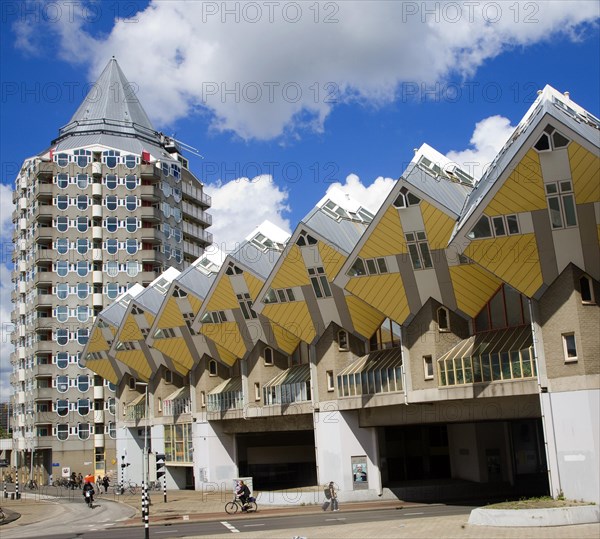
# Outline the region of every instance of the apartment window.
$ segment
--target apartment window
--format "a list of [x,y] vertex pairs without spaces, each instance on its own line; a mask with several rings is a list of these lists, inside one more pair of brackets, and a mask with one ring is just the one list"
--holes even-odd
[[126,220],[126,225],[125,227],[128,232],[134,232],[138,229],[137,222],[137,218],[133,217],[128,217]]
[[553,229],[558,229],[577,226],[576,211],[575,202],[572,183],[569,179],[564,181],[549,183],[545,185],[546,194],[551,224]]
[[112,195],[105,197],[105,205],[108,211],[114,211],[117,209],[118,205],[118,201],[117,197],[118,196]]
[[581,302],[587,304],[594,304],[595,300],[593,286],[593,282],[591,278],[587,275],[583,275],[579,280],[580,286]]
[[107,167],[112,169],[115,168],[120,161],[120,152],[113,150],[103,151],[102,158],[103,162],[107,165]]
[[134,390],[136,389],[136,382],[135,378],[131,377],[129,377],[128,384],[129,389]]
[[117,253],[118,249],[118,241],[115,239],[110,239],[105,241],[105,249],[108,255],[114,255]]
[[423,357],[424,380],[430,380],[434,378],[433,362],[432,357],[431,355],[427,355]]
[[565,362],[575,362],[578,360],[577,353],[575,334],[573,333],[562,334],[562,337]]
[[76,249],[79,255],[84,255],[88,252],[89,246],[89,241],[86,239],[78,238],[76,244]]
[[137,252],[138,248],[138,243],[136,239],[127,239],[126,242],[126,252],[129,254],[134,254]]
[[77,320],[82,323],[84,323],[88,321],[90,315],[88,306],[78,306],[77,309]]
[[56,198],[55,203],[56,207],[60,210],[65,210],[68,208],[69,204],[69,197],[66,195],[58,195]]
[[58,368],[63,369],[67,368],[69,364],[69,354],[66,352],[58,352],[55,357],[55,361]]
[[58,238],[55,243],[55,247],[57,252],[62,255],[66,254],[68,252],[69,246],[69,242],[67,238]]
[[334,375],[332,370],[328,370],[327,372],[326,370],[327,384],[327,389],[330,393],[331,392],[335,390],[335,386]]
[[56,330],[56,340],[57,344],[61,346],[65,346],[68,342],[69,338],[69,333],[67,329],[60,329]]
[[473,228],[467,235],[470,239],[475,239],[488,238],[492,237],[492,232],[489,219],[487,216],[483,215],[478,221],[476,225]]
[[324,268],[319,266],[314,268],[308,268],[308,272],[311,283],[314,291],[317,298],[329,297],[333,296],[325,273]]
[[347,275],[352,277],[363,276],[367,274],[364,262],[359,256],[354,262],[348,271]]
[[56,377],[56,385],[57,391],[61,393],[64,393],[68,390],[69,386],[69,380],[68,376],[61,375]]
[[91,160],[91,150],[77,149],[73,151],[75,161],[80,168],[84,168],[88,165]]
[[106,296],[110,299],[115,299],[118,295],[119,290],[118,289],[118,284],[116,283],[108,283],[106,286]]
[[554,129],[551,125],[547,125],[544,130],[544,131],[538,140],[534,145],[535,150],[542,152],[549,151],[566,147],[569,144],[570,140]]
[[114,422],[109,422],[108,425],[108,433],[110,438],[112,439],[116,439],[116,423]]
[[68,154],[64,153],[60,153],[55,156],[55,161],[59,167],[63,168],[67,166],[70,160],[70,156]]
[[173,375],[172,371],[168,370],[165,370],[165,372],[164,379],[165,383],[170,384],[173,382]]
[[412,263],[413,269],[418,270],[432,268],[433,265],[425,232],[420,231],[418,232],[405,233],[406,241]]
[[108,189],[112,190],[116,189],[116,188],[118,184],[118,179],[116,175],[114,175],[110,174],[105,177],[105,184]]
[[117,231],[118,227],[118,219],[115,217],[110,217],[105,220],[105,228],[106,228],[108,232],[113,233]]
[[255,401],[260,401],[261,399],[261,395],[260,384],[259,382],[255,382],[254,385],[254,393]]
[[58,424],[56,428],[56,435],[58,439],[58,440],[63,441],[67,440],[69,436],[69,428],[68,424]]
[[57,306],[55,310],[55,314],[56,318],[59,323],[64,323],[68,320],[69,316],[69,308],[66,306],[64,306],[60,305],[62,306]]
[[77,403],[77,407],[78,413],[82,416],[89,414],[90,410],[90,400],[88,399],[78,399]]
[[443,307],[439,307],[437,310],[437,314],[438,330],[444,332],[450,331],[450,327],[449,312],[447,308]]
[[257,317],[256,313],[252,310],[252,299],[248,293],[244,293],[242,294],[237,294],[238,303],[239,303],[244,319],[248,320],[252,319],[256,319]]
[[137,200],[136,196],[129,195],[131,196],[126,196],[125,201],[126,210],[133,211],[137,208]]
[[217,374],[217,364],[216,360],[212,359],[208,361],[208,367],[209,375],[212,376],[216,376]]
[[65,216],[60,216],[56,218],[55,222],[56,228],[58,232],[65,232],[68,230],[69,226],[69,221],[67,217]]
[[203,315],[202,319],[202,323],[216,323],[227,322],[227,318],[224,311],[211,311],[213,312],[208,312]]
[[87,283],[78,283],[77,286],[77,294],[78,298],[83,300],[87,298],[89,294],[89,284]]
[[89,336],[89,329],[78,329],[77,334],[77,342],[79,345],[83,345],[87,344]]
[[160,398],[160,396],[157,400],[158,412],[161,412],[162,414],[163,408],[162,398]]
[[90,386],[90,380],[88,375],[78,375],[77,378],[77,386],[80,392],[87,392]]
[[125,185],[128,190],[133,190],[136,188],[137,184],[137,179],[135,175],[127,175],[125,179]]
[[66,399],[58,399],[56,402],[56,412],[58,416],[63,417],[67,416],[69,412],[69,401]]
[[264,365],[266,365],[270,366],[274,364],[273,351],[273,349],[267,346],[264,350]]
[[90,267],[88,262],[86,261],[78,261],[77,264],[77,273],[80,277],[84,277],[88,274]]
[[128,154],[124,156],[124,163],[127,168],[131,169],[135,168],[135,167],[137,163],[137,157],[134,155]]
[[340,330],[337,335],[338,349],[341,351],[347,351],[349,347],[348,346],[348,333],[344,330]]
[[77,218],[77,230],[82,233],[87,231],[89,226],[89,221],[87,217],[81,216]]
[[76,178],[77,186],[79,189],[83,189],[87,188],[88,184],[88,176],[85,174],[77,174]]
[[201,407],[206,407],[206,395],[205,391],[201,391],[200,394]]

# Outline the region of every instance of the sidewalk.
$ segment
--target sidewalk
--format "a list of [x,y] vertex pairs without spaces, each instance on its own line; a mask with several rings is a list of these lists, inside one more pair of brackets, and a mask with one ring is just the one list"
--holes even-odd
[[[490,539],[597,539],[600,535],[600,524],[566,526],[547,528],[502,528],[483,526],[471,526],[467,524],[468,515],[417,518],[406,518],[403,514],[417,511],[420,504],[398,500],[388,500],[348,503],[340,499],[340,512],[323,512],[319,504],[303,505],[290,504],[283,506],[261,505],[258,497],[259,510],[255,517],[283,516],[305,514],[320,515],[319,521],[328,523],[294,530],[254,531],[244,531],[244,537],[255,539],[272,539],[301,537],[309,539],[355,539],[367,537],[381,539],[394,538],[427,539],[436,538],[479,539],[483,537]],[[169,491],[166,505],[160,492],[151,492],[150,524],[161,524],[188,521],[226,521],[231,525],[236,526],[237,515],[226,515],[223,505],[232,498],[224,493],[204,493],[192,491]],[[119,522],[120,526],[141,526],[141,494],[135,498],[129,497],[121,501],[136,509],[137,513],[134,518]],[[362,524],[344,524],[344,510],[371,512]],[[399,508],[394,520],[378,520],[373,510]],[[254,514],[243,514],[244,519],[254,518]],[[211,536],[197,536],[205,539]]]

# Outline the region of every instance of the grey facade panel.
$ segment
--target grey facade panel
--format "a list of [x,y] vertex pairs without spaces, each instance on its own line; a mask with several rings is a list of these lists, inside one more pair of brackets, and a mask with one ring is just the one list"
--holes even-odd
[[547,285],[555,280],[558,275],[558,271],[554,249],[554,244],[547,210],[538,210],[531,212],[533,225],[539,257],[543,282]]

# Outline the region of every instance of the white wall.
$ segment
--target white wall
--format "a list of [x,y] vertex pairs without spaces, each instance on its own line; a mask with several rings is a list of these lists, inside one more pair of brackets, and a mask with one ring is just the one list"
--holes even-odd
[[196,490],[213,491],[223,488],[231,491],[233,478],[238,477],[238,469],[236,459],[235,436],[223,432],[221,427],[217,423],[205,422],[196,422],[192,424],[193,434],[194,464],[195,486]]
[[117,443],[116,441],[117,457],[118,481],[121,482],[123,475],[123,469],[120,468],[123,461],[122,456],[125,456],[124,462],[131,464],[124,469],[124,480],[134,482],[141,486],[142,481],[143,467],[143,447],[144,441],[143,436],[138,438],[138,427],[132,428],[119,428],[117,434]]
[[557,470],[552,470],[554,479],[554,497],[560,489],[568,499],[582,499],[600,504],[600,389],[565,392],[559,392],[542,394],[544,409],[550,408],[543,420],[549,421],[553,419],[552,424],[547,425],[549,452],[555,450],[556,459],[551,458],[550,462],[557,462]]
[[[331,411],[315,412],[315,437],[317,448],[318,482],[323,485],[333,480],[339,487],[340,491],[346,491],[348,500],[350,492],[355,492],[357,496],[361,496],[361,490],[353,491],[353,481],[351,461],[352,456],[366,455],[368,471],[368,490],[380,493],[382,487],[379,466],[379,456],[376,432],[376,427],[360,428],[358,422],[358,411]],[[328,409],[322,402],[321,410]]]

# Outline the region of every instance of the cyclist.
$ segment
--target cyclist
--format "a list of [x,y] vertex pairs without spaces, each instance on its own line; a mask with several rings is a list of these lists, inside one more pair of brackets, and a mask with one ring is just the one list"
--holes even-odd
[[82,489],[83,491],[84,500],[91,508],[94,500],[93,497],[95,493],[92,483],[88,481],[86,481]]
[[236,495],[240,500],[242,504],[242,511],[247,511],[248,507],[247,505],[250,495],[250,491],[248,487],[242,479],[238,483],[236,490]]

